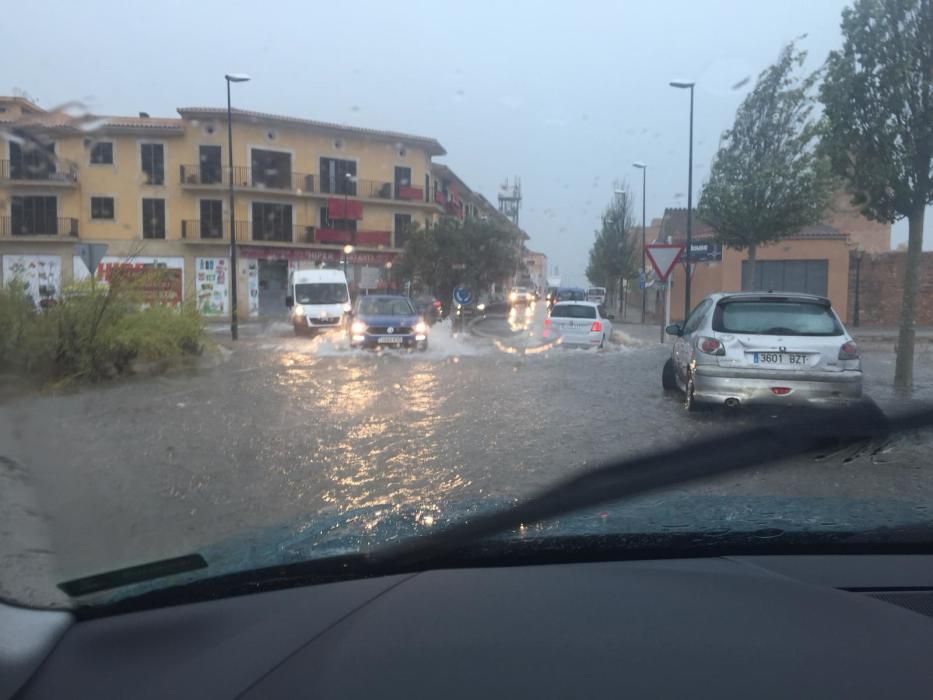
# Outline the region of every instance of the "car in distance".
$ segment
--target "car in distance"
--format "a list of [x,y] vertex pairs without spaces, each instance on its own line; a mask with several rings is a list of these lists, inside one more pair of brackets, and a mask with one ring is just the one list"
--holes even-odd
[[289,319],[296,335],[313,335],[324,331],[343,329],[346,325],[346,320],[351,308],[349,293],[346,277],[342,270],[326,269],[309,269],[289,272],[288,291],[285,304],[289,310]]
[[603,348],[612,331],[612,318],[601,305],[585,301],[563,301],[554,304],[544,321],[543,338],[548,339],[559,339],[563,345]]
[[435,297],[429,294],[421,294],[412,298],[413,305],[417,314],[421,316],[426,323],[432,325],[440,320],[442,316],[442,302]]
[[607,296],[607,290],[603,287],[589,287],[586,292],[586,300],[599,304],[605,304]]
[[512,287],[509,296],[509,300],[511,304],[527,304],[535,300],[532,291],[525,287]]
[[859,349],[826,298],[799,293],[761,292],[713,293],[702,300],[684,323],[671,324],[665,331],[676,338],[671,354],[662,371],[662,385],[667,390],[680,390],[685,394],[685,406],[692,411],[702,405],[724,405],[728,407],[751,404],[785,405],[792,404],[832,404],[860,400],[862,393],[862,371]]
[[560,287],[555,289],[549,301],[549,308],[553,307],[554,304],[561,301],[586,301],[586,292],[583,288]]
[[428,327],[424,320],[417,314],[410,300],[406,296],[383,295],[366,295],[358,298],[354,308],[348,334],[351,348],[386,348],[390,347],[428,349]]

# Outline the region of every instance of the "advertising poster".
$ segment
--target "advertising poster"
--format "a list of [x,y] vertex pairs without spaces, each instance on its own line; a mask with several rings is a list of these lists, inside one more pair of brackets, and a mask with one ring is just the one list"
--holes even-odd
[[205,315],[226,315],[228,311],[228,300],[229,296],[228,287],[229,264],[227,258],[197,258],[197,264],[195,281],[197,305],[199,312]]
[[25,286],[27,295],[32,299],[37,306],[53,303],[60,293],[61,289],[61,256],[25,255],[3,255],[2,262],[3,284],[7,285],[15,281]]
[[[183,298],[184,259],[180,257],[159,257],[139,256],[128,258],[105,256],[99,264],[96,273],[97,279],[107,284],[114,278],[138,286],[144,303],[163,303],[173,305],[179,305]],[[76,281],[87,279],[90,273],[79,255],[73,257],[73,274]]]

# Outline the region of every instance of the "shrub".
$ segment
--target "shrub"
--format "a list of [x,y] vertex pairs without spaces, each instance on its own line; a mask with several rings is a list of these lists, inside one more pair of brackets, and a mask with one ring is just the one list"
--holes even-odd
[[160,360],[201,353],[205,338],[203,323],[193,304],[183,304],[180,309],[161,305],[143,306],[137,285],[82,282],[68,289],[56,305],[37,311],[23,291],[11,285],[0,291],[0,371],[24,371],[46,380],[98,380],[130,371],[134,359]]

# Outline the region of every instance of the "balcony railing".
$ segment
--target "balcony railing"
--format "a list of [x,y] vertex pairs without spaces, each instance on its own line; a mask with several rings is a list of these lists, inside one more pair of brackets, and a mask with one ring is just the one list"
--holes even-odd
[[0,237],[37,236],[60,237],[78,237],[78,219],[72,218],[51,218],[35,221],[25,221],[18,217],[7,217],[0,217]]
[[50,164],[35,166],[12,162],[8,160],[0,160],[0,179],[27,182],[57,183],[69,185],[74,185],[77,181],[77,172],[73,170],[60,171]]
[[[238,188],[264,189],[272,191],[293,192],[299,194],[315,192],[315,178],[313,174],[286,171],[276,172],[235,165],[232,170],[234,186]],[[195,165],[180,165],[180,180],[182,185],[229,187],[230,181],[230,167]]]
[[[260,222],[236,221],[236,240],[241,243],[257,242],[342,245],[349,243],[366,247],[391,246],[391,232],[378,230],[359,230],[355,232],[348,229],[324,228],[304,225],[280,226]],[[181,232],[183,240],[223,243],[229,243],[229,220],[221,222],[194,219],[181,221]]]
[[356,178],[351,181],[343,183],[337,178],[332,178],[328,176],[320,176],[319,181],[319,191],[323,194],[330,194],[336,196],[344,196],[381,199],[391,200],[393,196],[393,188],[390,182]]

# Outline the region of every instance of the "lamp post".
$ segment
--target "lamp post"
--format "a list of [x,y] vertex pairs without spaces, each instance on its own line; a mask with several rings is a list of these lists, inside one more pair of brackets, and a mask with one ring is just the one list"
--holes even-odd
[[676,88],[690,90],[689,148],[688,173],[688,189],[686,235],[686,267],[684,299],[684,320],[690,314],[691,291],[691,269],[690,265],[692,240],[692,181],[693,159],[693,139],[694,91],[695,83],[684,81],[671,81],[670,86]]
[[227,89],[227,120],[228,142],[228,168],[230,232],[230,256],[231,264],[230,275],[231,297],[231,337],[235,342],[238,338],[237,297],[238,293],[237,282],[237,252],[235,236],[235,210],[234,187],[232,123],[231,92],[231,83],[247,82],[251,79],[246,74],[227,74],[225,77]]
[[[632,165],[642,171],[643,177],[643,198],[642,245],[642,258],[641,273],[642,279],[646,279],[646,254],[645,250],[646,246],[646,178],[647,164],[636,160]],[[642,302],[641,323],[644,324],[646,319],[646,301],[647,297],[646,290],[642,290]]]
[[860,327],[860,270],[864,251],[860,243],[856,248],[855,253],[855,270],[856,274],[855,285],[855,291],[853,315],[853,327]]
[[345,277],[347,276],[348,266],[348,257],[354,250],[354,246],[350,244],[346,244],[343,248],[344,257],[343,264],[344,271]]

